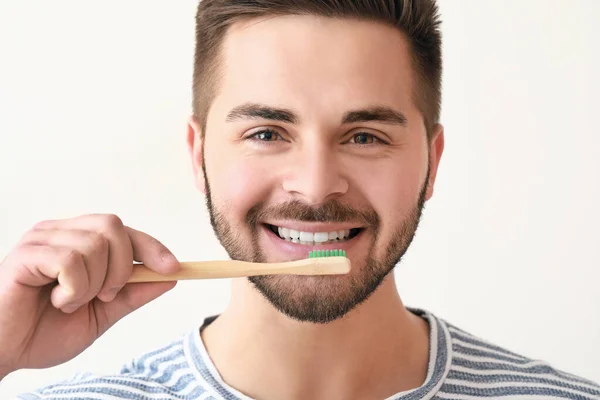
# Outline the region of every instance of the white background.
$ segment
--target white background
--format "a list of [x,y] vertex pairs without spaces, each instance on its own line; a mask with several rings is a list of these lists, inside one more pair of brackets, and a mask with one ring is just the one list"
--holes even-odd
[[[458,326],[527,356],[549,361],[559,368],[600,382],[600,294],[598,281],[600,277],[600,135],[597,119],[600,109],[599,2],[546,0],[441,0],[445,64],[443,110],[447,144],[434,197],[428,204],[419,233],[396,276],[406,304],[428,309]],[[195,1],[47,1],[0,1],[0,259],[35,221],[96,212],[118,214],[127,224],[160,238],[182,260],[225,258],[226,254],[215,239],[205,212],[204,198],[194,187],[185,141],[185,124],[190,108]],[[20,371],[8,376],[0,385],[0,399],[56,381],[79,371],[112,373],[132,357],[181,335],[227,305],[230,281],[181,282],[175,290],[121,321],[85,352],[69,363],[49,369]]]

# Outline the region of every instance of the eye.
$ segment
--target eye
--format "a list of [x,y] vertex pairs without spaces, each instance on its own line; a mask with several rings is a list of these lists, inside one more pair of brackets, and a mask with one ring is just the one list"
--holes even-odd
[[248,136],[247,139],[263,142],[271,142],[279,140],[283,140],[282,139],[281,135],[277,132],[273,130],[269,129],[263,129]]
[[350,140],[351,144],[366,145],[379,143],[383,142],[375,136],[375,135],[363,132],[361,132],[352,136]]

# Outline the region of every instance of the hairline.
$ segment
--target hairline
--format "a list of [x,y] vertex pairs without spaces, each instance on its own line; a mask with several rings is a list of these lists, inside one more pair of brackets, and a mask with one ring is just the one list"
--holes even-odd
[[[237,16],[228,20],[226,28],[217,44],[212,48],[213,54],[205,69],[201,83],[205,84],[203,90],[199,96],[194,99],[194,110],[200,110],[200,115],[193,114],[201,123],[201,135],[205,136],[208,117],[215,99],[219,93],[219,85],[224,78],[224,45],[233,28],[237,25],[249,22],[253,20],[264,20],[278,17],[295,15],[312,16],[316,18],[325,18],[361,22],[372,22],[390,27],[401,34],[407,46],[407,50],[410,61],[410,77],[411,98],[415,106],[421,115],[428,140],[431,140],[433,121],[428,121],[426,101],[423,94],[426,90],[422,81],[426,79],[419,64],[419,60],[410,37],[403,28],[381,19],[357,16],[328,16],[316,13],[298,11],[296,12],[267,12],[263,14],[254,16]],[[198,103],[204,102],[202,107]],[[193,91],[197,93],[197,87]]]

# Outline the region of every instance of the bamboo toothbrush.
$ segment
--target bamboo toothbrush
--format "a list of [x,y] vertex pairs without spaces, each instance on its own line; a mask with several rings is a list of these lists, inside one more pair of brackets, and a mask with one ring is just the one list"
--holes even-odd
[[350,271],[350,262],[344,250],[314,250],[309,252],[308,258],[289,262],[271,263],[256,263],[233,260],[201,261],[197,262],[181,262],[181,269],[177,273],[164,275],[154,271],[143,264],[134,264],[133,274],[127,282],[150,282],[183,280],[229,278],[262,275],[282,275],[286,274],[297,275],[328,275],[345,274]]

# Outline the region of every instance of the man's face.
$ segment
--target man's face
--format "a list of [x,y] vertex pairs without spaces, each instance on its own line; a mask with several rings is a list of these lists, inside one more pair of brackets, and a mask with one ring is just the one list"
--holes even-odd
[[443,147],[443,135],[440,127],[429,146],[422,117],[413,100],[415,86],[406,39],[395,29],[374,23],[301,16],[285,16],[238,23],[231,28],[224,42],[218,92],[208,114],[205,139],[201,140],[198,125],[192,121],[188,134],[198,185],[205,193],[213,227],[220,241],[233,259],[263,262],[278,262],[305,258],[312,249],[345,249],[351,262],[351,272],[346,275],[322,276],[263,276],[250,278],[259,291],[279,310],[294,319],[324,323],[340,318],[367,298],[390,272],[408,248],[417,227],[424,201],[430,197],[437,168]]

